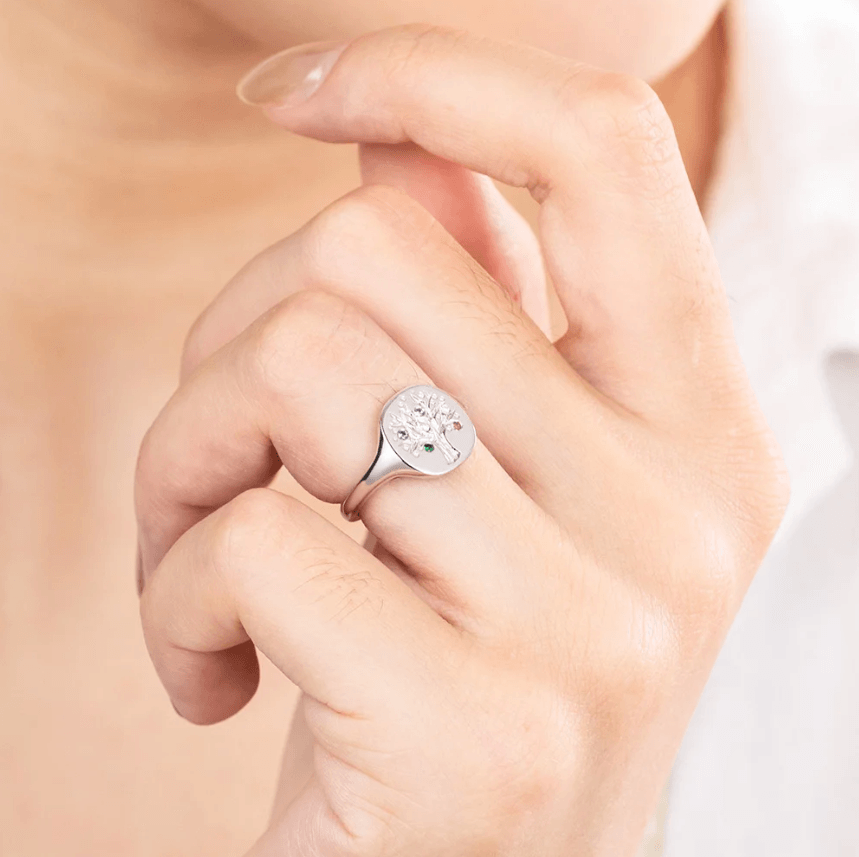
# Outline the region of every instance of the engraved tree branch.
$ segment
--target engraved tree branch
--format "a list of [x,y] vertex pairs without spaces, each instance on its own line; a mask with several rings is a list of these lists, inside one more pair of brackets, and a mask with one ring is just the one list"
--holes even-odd
[[424,391],[412,391],[410,395],[413,403],[410,408],[404,396],[398,400],[399,412],[391,416],[390,425],[402,448],[417,458],[422,451],[431,452],[438,446],[448,464],[452,464],[462,455],[445,436],[448,431],[461,429],[460,415],[452,408],[444,397],[436,393],[428,394]]

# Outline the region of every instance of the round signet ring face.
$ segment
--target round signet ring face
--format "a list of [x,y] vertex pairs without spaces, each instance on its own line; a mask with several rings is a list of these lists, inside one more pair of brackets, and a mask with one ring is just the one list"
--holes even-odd
[[341,505],[341,512],[348,521],[359,519],[359,506],[376,488],[393,478],[401,476],[441,476],[457,468],[470,456],[476,442],[476,431],[462,406],[448,394],[430,385],[416,385],[397,392],[382,408],[379,425],[379,443],[376,457],[366,473]]
[[473,450],[476,440],[476,431],[462,406],[446,393],[430,385],[416,385],[399,392],[384,406],[380,420],[381,432],[403,462],[423,475],[440,476],[452,471],[466,460]]

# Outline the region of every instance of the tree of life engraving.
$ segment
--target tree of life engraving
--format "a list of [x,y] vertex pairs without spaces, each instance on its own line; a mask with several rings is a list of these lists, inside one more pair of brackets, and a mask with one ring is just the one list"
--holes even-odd
[[432,453],[437,446],[450,466],[462,455],[446,437],[446,432],[462,430],[461,416],[452,408],[444,397],[436,393],[428,394],[422,390],[409,392],[413,403],[410,408],[405,395],[398,398],[399,412],[392,415],[389,424],[402,449],[418,458],[422,452]]

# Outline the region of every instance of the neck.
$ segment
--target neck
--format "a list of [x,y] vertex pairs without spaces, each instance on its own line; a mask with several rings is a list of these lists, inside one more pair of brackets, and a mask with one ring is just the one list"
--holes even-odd
[[[0,46],[4,74],[0,75],[0,103],[8,122],[0,145],[0,158],[12,167],[2,178],[18,220],[40,223],[57,235],[73,230],[101,241],[107,235],[138,233],[154,226],[169,230],[198,218],[229,215],[230,209],[254,205],[254,198],[295,193],[321,176],[330,162],[317,144],[282,132],[239,103],[233,94],[235,81],[261,55],[260,47],[185,0],[104,0],[99,4],[54,0],[6,0]],[[724,59],[724,36],[720,20],[691,58],[655,86],[673,118],[694,189],[703,199],[717,142]]]
[[705,210],[721,129],[722,110],[727,80],[727,53],[728,49],[724,9],[702,42],[687,60],[661,80],[654,84],[654,88],[671,116],[688,175],[700,206]]
[[257,53],[254,45],[180,0],[105,0],[100,4],[76,3],[65,0],[7,0],[4,10],[7,25],[0,34],[3,62],[15,72],[5,76],[2,93],[5,101],[28,127],[63,127],[64,138],[73,142],[84,137],[88,143],[111,136],[132,142],[143,139],[163,141],[165,129],[184,140],[209,137],[234,126],[244,115],[231,96],[234,78]]
[[[4,198],[4,266],[39,267],[32,250],[39,234],[49,236],[54,260],[79,268],[83,260],[140,255],[143,239],[156,248],[182,234],[190,241],[216,223],[245,214],[279,194],[282,202],[320,174],[325,159],[311,141],[285,134],[237,101],[234,84],[261,52],[255,45],[176,0],[102,0],[101,4],[56,0],[6,0],[0,35],[0,105],[6,118],[4,135],[0,135],[0,193]],[[302,163],[302,172],[289,170],[291,163]]]

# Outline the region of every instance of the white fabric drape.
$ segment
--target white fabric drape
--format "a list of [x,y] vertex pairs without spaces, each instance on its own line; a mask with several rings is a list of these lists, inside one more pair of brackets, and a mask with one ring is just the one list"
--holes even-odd
[[728,293],[740,348],[760,401],[785,453],[792,480],[792,498],[784,524],[737,617],[682,746],[670,783],[663,852],[666,857],[856,857],[859,853],[859,412],[859,0],[745,0],[730,7],[731,78],[727,125],[707,217]]

